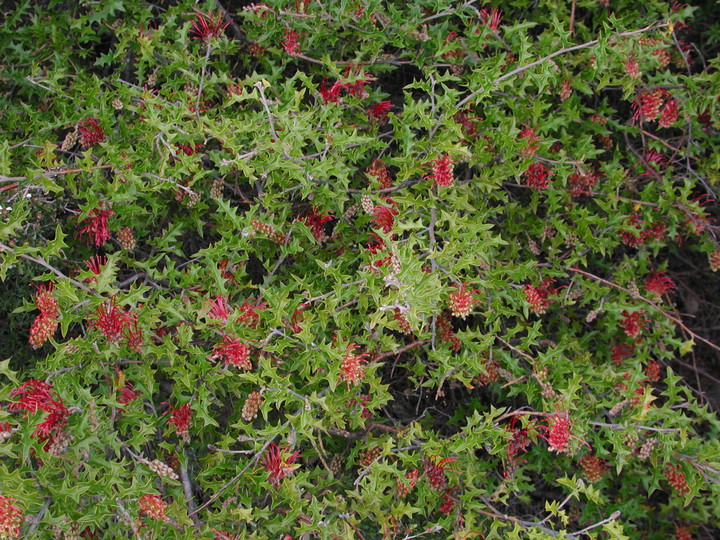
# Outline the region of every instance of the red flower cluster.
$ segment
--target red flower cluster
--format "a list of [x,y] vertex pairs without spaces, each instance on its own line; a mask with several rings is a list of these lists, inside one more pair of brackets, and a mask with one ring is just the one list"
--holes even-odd
[[252,364],[250,360],[250,350],[248,346],[240,341],[236,338],[224,335],[222,339],[213,349],[212,353],[208,358],[209,360],[218,359],[224,360],[227,365],[231,365],[242,369],[248,371],[252,369]]
[[455,490],[451,489],[452,490],[446,490],[441,496],[441,503],[438,508],[440,512],[447,515],[451,513],[455,506],[458,501],[458,499],[452,496]]
[[316,208],[314,208],[304,217],[304,223],[310,228],[313,235],[318,242],[323,242],[327,240],[328,236],[325,234],[324,229],[325,223],[331,221],[335,216],[331,214],[318,213]]
[[188,444],[190,442],[189,431],[189,427],[191,416],[191,410],[189,404],[186,404],[178,408],[174,408],[168,404],[169,408],[165,414],[170,414],[169,424],[173,424],[176,430],[176,434],[184,441]]
[[633,355],[635,350],[635,345],[632,343],[627,343],[621,342],[612,346],[610,350],[611,354],[611,359],[614,364],[618,365]]
[[405,497],[414,489],[416,484],[419,477],[419,469],[413,469],[405,473],[405,479],[408,480],[408,484],[405,484],[402,480],[398,479],[396,483],[396,486],[398,493],[401,497]]
[[[85,263],[89,271],[95,275],[99,275],[102,271],[102,269],[107,263],[107,257],[103,255],[96,255],[91,257]],[[90,283],[96,283],[97,279],[92,277],[85,280]]]
[[197,20],[192,22],[193,28],[189,31],[195,35],[193,37],[207,42],[214,38],[221,36],[224,31],[229,25],[230,21],[223,24],[223,16],[221,12],[216,15],[205,15],[201,13],[196,13]]
[[224,323],[228,323],[228,317],[234,310],[229,306],[227,298],[223,296],[218,296],[213,300],[209,301],[207,304],[209,308],[208,315],[211,318],[220,320]]
[[39,409],[49,414],[43,422],[37,425],[33,435],[42,441],[46,441],[50,444],[66,425],[69,411],[60,398],[54,391],[51,385],[41,380],[31,379],[21,386],[11,391],[9,395],[14,398],[18,398],[18,402],[10,406],[15,410],[25,410],[26,414],[35,414]]
[[268,480],[272,487],[277,487],[282,479],[300,466],[292,464],[299,455],[299,450],[289,454],[287,449],[281,449],[276,443],[271,443],[268,447],[266,452],[260,462],[263,467],[268,471]]
[[20,528],[24,519],[21,510],[12,503],[18,500],[0,495],[0,538],[20,538]]
[[449,343],[452,350],[456,352],[459,352],[462,346],[461,340],[456,336],[452,326],[452,322],[448,313],[444,312],[436,318],[436,330],[438,338],[443,342]]
[[435,159],[432,163],[432,170],[428,173],[426,177],[433,180],[433,185],[437,185],[440,187],[448,187],[453,185],[455,180],[453,170],[453,163],[450,157],[446,154],[442,154]]
[[549,177],[554,174],[542,163],[534,162],[528,168],[522,175],[527,186],[533,189],[547,189],[549,185]]
[[386,123],[388,115],[392,106],[392,102],[388,100],[386,100],[373,104],[367,111],[367,115],[370,121],[377,121],[381,124]]
[[633,79],[638,79],[641,73],[639,65],[636,59],[631,55],[625,63],[625,70],[626,74],[630,76]]
[[[355,97],[364,98],[369,96],[368,92],[364,88],[366,84],[370,82],[372,77],[368,79],[362,78],[353,83],[336,80],[332,86],[328,87],[327,78],[320,83],[319,90],[325,103],[334,102],[338,102],[342,91],[344,90]],[[384,101],[371,107],[371,111],[374,107],[378,107],[375,112],[380,113],[385,109],[389,109],[392,105],[389,101]],[[348,77],[351,73],[353,66],[349,66],[343,76]],[[358,76],[362,75],[358,71]],[[370,111],[367,112],[370,116]]]
[[368,176],[377,180],[381,189],[386,189],[392,186],[392,182],[387,165],[378,159],[373,159],[372,163],[365,171]]
[[548,448],[551,452],[554,451],[562,453],[568,450],[567,446],[570,439],[570,433],[571,423],[567,414],[562,414],[558,413],[549,417],[548,422],[546,439],[548,443]]
[[602,479],[607,472],[607,461],[599,458],[593,454],[586,454],[578,461],[583,471],[584,476],[590,483],[594,483]]
[[481,118],[475,117],[469,117],[467,112],[459,111],[461,112],[456,113],[453,118],[456,123],[460,124],[463,134],[470,139],[474,139],[478,134],[477,128],[474,120],[482,120]]
[[341,364],[340,373],[340,380],[347,381],[348,390],[351,383],[356,385],[364,378],[365,372],[364,364],[367,362],[367,354],[363,354],[357,355],[353,354],[358,345],[351,343],[347,347],[346,352]]
[[681,471],[679,466],[671,464],[667,464],[663,471],[664,475],[671,486],[677,491],[679,495],[684,496],[688,494],[690,490],[686,480],[685,474]]
[[524,458],[519,457],[521,453],[525,453],[529,444],[528,433],[527,428],[517,427],[517,416],[513,416],[506,430],[512,434],[508,441],[507,450],[507,461],[504,473],[504,477],[508,478],[513,476],[519,464],[524,461]]
[[258,311],[264,311],[268,304],[265,302],[261,302],[257,304],[253,304],[256,300],[252,298],[248,298],[243,302],[239,308],[240,314],[237,320],[240,323],[250,328],[255,329],[259,322],[259,315]]
[[645,282],[645,287],[647,291],[661,297],[674,291],[676,287],[672,279],[667,276],[665,272],[657,272],[646,277]]
[[490,11],[486,9],[481,9],[479,13],[481,22],[491,30],[496,33],[502,20],[502,11],[494,8]]
[[286,28],[285,35],[284,39],[281,42],[281,44],[286,53],[290,56],[300,56],[299,43],[299,38],[300,34],[289,28]]
[[670,127],[679,118],[679,108],[676,100],[670,94],[667,90],[658,88],[650,90],[641,91],[633,102],[632,105],[635,110],[633,118],[634,122],[641,122],[657,120],[660,127]]
[[640,310],[630,313],[626,310],[621,313],[624,319],[620,324],[626,335],[632,338],[637,338],[647,326],[647,322],[644,310]]
[[97,307],[96,310],[87,317],[90,328],[98,328],[108,341],[116,343],[123,337],[126,343],[134,348],[139,346],[138,340],[142,341],[137,326],[137,315],[129,311],[125,311],[118,306],[116,296],[114,296]]
[[[375,227],[379,228],[386,234],[390,232],[394,224],[395,216],[399,213],[397,209],[389,206],[376,205],[372,211],[373,216],[372,221]],[[392,204],[396,205],[395,201],[388,197],[384,198]]]
[[89,118],[79,122],[80,143],[85,147],[88,148],[104,141],[105,141],[105,136],[103,131],[99,124],[98,118]]
[[544,314],[551,303],[556,301],[550,296],[557,294],[557,289],[551,286],[555,281],[550,278],[546,278],[539,286],[534,286],[530,284],[525,284],[523,291],[527,301],[530,305],[530,311],[537,314]]
[[536,142],[541,140],[541,137],[536,135],[534,129],[526,125],[523,125],[519,135],[520,139],[526,139],[526,144],[525,148],[521,150],[520,154],[524,156],[530,156],[535,154],[538,148]]
[[582,171],[584,172],[574,172],[568,179],[568,183],[571,189],[571,195],[576,198],[584,195],[589,196],[592,194],[592,189],[595,185],[600,175],[597,173]]
[[438,460],[426,456],[423,461],[424,475],[427,479],[431,488],[436,491],[442,491],[446,489],[448,484],[448,480],[445,471],[458,472],[449,468],[449,463],[450,464],[458,459],[457,457],[451,457]]
[[453,316],[465,319],[470,313],[473,307],[478,301],[474,296],[477,291],[474,289],[468,289],[466,283],[455,284],[455,291],[449,295],[449,307]]
[[108,221],[110,216],[114,215],[113,211],[109,209],[105,209],[95,208],[89,212],[85,219],[81,222],[85,224],[78,232],[79,235],[88,234],[87,245],[93,244],[97,247],[102,246],[111,236],[108,230]]
[[43,345],[47,340],[53,336],[59,323],[58,318],[60,313],[57,299],[52,296],[54,286],[52,283],[46,286],[44,285],[39,286],[36,292],[35,297],[36,305],[40,313],[35,319],[31,327],[29,337],[29,342],[34,349],[36,349]]
[[117,389],[117,402],[123,405],[127,405],[131,403],[137,399],[141,394],[141,392],[134,390],[134,385],[130,382],[126,382],[125,385]]
[[661,239],[665,234],[666,228],[661,222],[654,225],[648,225],[644,224],[642,216],[638,213],[632,213],[627,220],[627,224],[635,229],[639,229],[639,233],[632,230],[620,230],[619,232],[622,242],[631,247],[637,247],[644,244],[647,240],[656,239]]
[[168,506],[157,494],[146,494],[141,497],[138,502],[140,513],[150,516],[152,518],[167,521],[166,511]]

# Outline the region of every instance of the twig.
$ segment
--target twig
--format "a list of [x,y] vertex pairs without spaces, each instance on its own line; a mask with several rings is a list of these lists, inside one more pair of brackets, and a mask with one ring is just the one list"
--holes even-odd
[[196,505],[194,499],[192,484],[185,466],[180,466],[180,476],[183,488],[189,515],[193,521],[196,530],[200,531],[202,525],[198,517],[195,512]]
[[[44,500],[43,505],[39,511],[33,516],[32,522],[26,533],[21,536],[30,538],[39,525],[47,509],[53,500],[49,497]],[[30,521],[29,519],[26,521]]]
[[584,534],[589,531],[593,529],[604,525],[610,522],[614,521],[620,517],[621,513],[620,511],[615,511],[607,518],[589,526],[581,530],[574,533],[568,534],[567,537],[573,538]]
[[238,40],[244,40],[242,32],[239,27],[235,22],[230,14],[227,9],[223,6],[219,0],[215,0],[215,3],[218,8],[223,14],[225,18],[229,19],[229,25]]
[[200,118],[200,104],[204,85],[207,65],[209,61],[209,57],[214,47],[208,44],[204,60],[201,71],[201,77],[199,86],[198,91],[196,103],[196,118],[199,122]]
[[[598,44],[600,40],[593,40],[582,44],[564,48],[557,51],[528,64],[519,67],[499,77],[490,83],[495,86],[502,82],[531,68],[541,64],[555,57],[571,52],[592,47]],[[639,34],[658,29],[666,26],[669,24],[664,22],[651,25],[638,30],[624,32],[612,35],[608,39],[609,42],[615,39]],[[485,87],[481,87],[470,94],[455,106],[459,109],[468,103],[478,95],[485,91]]]
[[404,346],[397,350],[385,352],[380,354],[372,360],[376,362],[392,356],[398,355],[411,349],[417,347],[427,344],[431,340],[425,339],[421,339],[423,340],[418,340]]
[[[206,502],[201,506],[188,515],[191,517],[209,506],[223,493],[239,480],[260,457],[274,440],[279,436],[277,435],[273,435],[267,440],[263,446],[250,460],[240,472],[223,486]],[[285,429],[289,423],[289,421],[282,426],[281,431]]]
[[574,32],[575,25],[576,9],[576,1],[578,0],[572,0],[571,8],[571,12],[569,26],[569,32],[571,36]]
[[77,287],[93,295],[99,295],[94,291],[93,291],[81,283],[67,276],[59,270],[55,268],[43,259],[38,257],[37,258],[23,253],[18,253],[12,248],[4,244],[0,243],[0,251],[6,251],[26,260],[33,262],[42,266],[54,273],[54,274],[60,278],[68,281]]
[[443,530],[443,527],[440,525],[435,525],[431,527],[420,533],[412,535],[406,535],[403,540],[408,540],[420,537],[425,535],[434,533]]
[[621,286],[582,270],[573,267],[569,267],[568,270],[574,272],[579,273],[604,284],[625,292],[632,296],[641,300],[655,308],[657,311],[670,320],[674,322],[690,335],[708,345],[715,350],[720,351],[720,347],[707,339],[700,336],[691,330],[678,318],[668,313],[655,303],[648,299],[633,293],[629,290]]
[[618,424],[613,424],[598,422],[591,421],[587,424],[600,427],[606,427],[616,431],[624,430],[627,427],[632,427],[648,431],[664,433],[672,433],[670,432],[680,433],[682,430],[675,428],[656,428],[635,423],[625,426]]
[[261,102],[265,110],[269,120],[269,128],[275,142],[279,140],[274,124],[274,121],[268,105],[268,102],[264,92],[263,81],[257,81],[254,86],[259,90],[261,97]]

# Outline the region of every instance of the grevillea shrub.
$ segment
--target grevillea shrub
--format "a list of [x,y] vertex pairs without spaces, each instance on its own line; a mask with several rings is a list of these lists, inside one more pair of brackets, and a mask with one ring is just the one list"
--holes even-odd
[[718,344],[694,322],[713,305],[686,300],[720,268],[715,184],[720,150],[720,78],[708,14],[698,8],[657,0],[509,1],[500,3],[273,0],[251,5],[246,2],[62,2],[9,2],[0,33],[0,277],[24,295],[2,298],[23,345],[2,348],[0,384],[0,537],[171,538],[710,538],[719,533],[720,423],[697,378],[679,370],[717,354]]

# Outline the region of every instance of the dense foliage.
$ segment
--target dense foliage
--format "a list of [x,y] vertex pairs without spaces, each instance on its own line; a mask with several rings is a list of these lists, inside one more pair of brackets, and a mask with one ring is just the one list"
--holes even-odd
[[720,423],[714,411],[676,374],[675,360],[719,348],[696,331],[676,306],[679,271],[668,263],[680,250],[692,254],[692,266],[708,280],[720,266],[715,190],[720,152],[720,103],[716,31],[696,7],[651,0],[508,1],[498,5],[427,0],[409,2],[280,0],[258,2],[15,1],[6,6],[0,36],[0,256],[6,341],[0,375],[0,537],[273,538],[709,538],[720,527]]

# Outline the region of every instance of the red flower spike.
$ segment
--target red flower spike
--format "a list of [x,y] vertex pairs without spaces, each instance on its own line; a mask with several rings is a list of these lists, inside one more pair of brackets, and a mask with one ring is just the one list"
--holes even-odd
[[679,466],[671,464],[667,464],[663,471],[664,474],[669,484],[676,490],[679,495],[684,496],[688,494],[690,490],[686,480],[685,474],[681,471]]
[[548,443],[548,449],[552,452],[554,451],[560,453],[566,452],[568,450],[567,446],[570,439],[570,430],[571,424],[568,415],[558,413],[549,417],[548,422],[546,439]]
[[437,157],[432,164],[432,170],[425,177],[433,180],[433,185],[437,185],[440,187],[448,187],[453,185],[455,180],[453,170],[453,163],[451,159],[446,153]]
[[198,12],[196,16],[197,20],[192,22],[193,28],[189,31],[195,35],[193,37],[207,42],[214,38],[221,36],[225,29],[229,26],[230,22],[224,23],[222,21],[223,17],[222,13],[219,13],[214,17],[210,15],[205,15]]
[[374,104],[367,110],[367,114],[370,121],[377,121],[381,124],[386,123],[388,115],[392,106],[392,102],[388,100],[385,100]]
[[107,263],[107,257],[103,255],[94,255],[87,261],[85,263],[89,271],[98,276],[101,273],[102,269]]
[[54,289],[54,283],[50,283],[46,285],[43,284],[37,287],[35,298],[36,307],[42,314],[56,317],[59,313],[58,300],[52,296]]
[[104,245],[106,241],[110,239],[111,236],[108,230],[108,223],[109,217],[115,214],[112,210],[95,208],[88,213],[87,217],[81,222],[85,225],[78,230],[78,235],[88,234],[87,245],[93,244],[97,247]]
[[647,291],[661,297],[674,291],[676,287],[671,278],[667,276],[665,272],[659,272],[654,274],[647,276],[645,280],[645,287]]
[[345,86],[340,80],[336,81],[329,89],[327,83],[327,79],[324,79],[320,84],[319,91],[325,103],[335,102],[339,102],[340,92]]
[[634,56],[630,56],[628,60],[625,63],[625,70],[626,74],[630,76],[633,80],[639,78],[641,74],[639,65],[637,61]]
[[324,231],[325,223],[332,220],[335,216],[331,214],[318,213],[316,208],[314,208],[304,217],[304,223],[310,228],[313,235],[318,242],[324,242],[328,238]]
[[224,323],[227,323],[229,315],[233,313],[234,310],[229,306],[227,298],[223,296],[218,296],[213,300],[208,302],[207,304],[209,308],[208,315],[211,318],[220,320]]
[[449,307],[453,316],[465,319],[470,313],[474,304],[475,304],[479,301],[474,298],[475,289],[468,289],[467,284],[463,283],[455,285],[456,290],[450,294],[449,301]]
[[123,311],[117,304],[116,296],[113,296],[111,299],[98,306],[94,312],[90,314],[87,318],[90,328],[98,328],[109,342],[118,342],[128,330],[132,330],[133,324],[136,323],[136,315],[130,312]]
[[424,476],[427,478],[431,488],[436,491],[442,491],[446,489],[448,480],[447,481],[446,471],[458,472],[449,468],[449,464],[458,459],[457,457],[452,457],[441,459],[437,461],[433,458],[425,457],[423,462],[424,472]]
[[340,370],[340,380],[345,380],[349,390],[351,383],[356,385],[364,378],[365,372],[363,364],[367,362],[366,358],[367,354],[354,355],[353,353],[357,346],[356,344],[352,343],[347,346],[345,357],[343,358]]
[[480,18],[483,24],[488,27],[491,31],[495,32],[497,31],[502,20],[502,11],[494,8],[490,12],[486,9],[481,9],[479,13],[480,14]]
[[127,405],[135,401],[141,394],[141,392],[134,390],[134,385],[130,382],[126,382],[125,385],[117,390],[117,396],[116,398],[117,402],[123,405]]
[[453,497],[454,489],[449,489],[444,492],[441,497],[441,503],[438,508],[441,513],[446,514],[450,514],[453,510],[458,500],[457,498]]
[[80,141],[83,146],[87,148],[94,146],[94,145],[105,141],[105,136],[103,131],[99,124],[98,118],[89,118],[79,122],[79,127]]
[[677,120],[679,116],[679,108],[677,102],[674,98],[669,98],[665,103],[660,114],[660,118],[658,122],[658,126],[666,128],[671,127]]
[[373,208],[372,212],[373,216],[372,221],[375,227],[379,228],[386,234],[390,232],[394,224],[395,215],[398,215],[398,210],[394,208],[378,205]]
[[299,38],[300,34],[286,27],[285,36],[281,43],[282,47],[289,56],[300,56],[299,42]]
[[557,289],[552,287],[554,280],[547,278],[538,286],[534,286],[530,284],[526,284],[523,290],[527,301],[530,305],[530,311],[537,314],[544,314],[551,303],[556,301],[549,297],[557,293]]
[[146,494],[141,497],[138,502],[141,514],[147,515],[152,518],[164,521],[168,519],[166,515],[166,511],[169,505],[163,501],[157,494]]
[[14,398],[19,398],[18,402],[11,405],[11,410],[24,410],[31,414],[35,414],[39,410],[49,413],[42,423],[37,425],[33,435],[42,441],[49,441],[65,427],[69,411],[60,398],[52,389],[51,385],[39,380],[31,379],[21,386],[11,391],[9,395]]
[[686,526],[676,525],[674,534],[671,536],[677,540],[694,540],[694,529]]
[[209,360],[220,359],[224,361],[227,365],[231,365],[242,369],[248,371],[252,369],[252,364],[250,360],[250,350],[248,346],[242,343],[236,338],[224,335],[222,341],[215,345],[211,354],[208,358]]
[[259,311],[264,311],[268,305],[265,301],[254,305],[255,299],[251,298],[247,298],[239,308],[240,314],[237,320],[240,323],[245,325],[250,328],[255,329],[259,322]]
[[549,185],[549,177],[553,175],[553,174],[544,164],[535,162],[531,164],[526,171],[522,175],[527,186],[533,189],[540,190],[547,189]]
[[294,460],[300,455],[298,450],[289,455],[287,448],[281,449],[276,443],[271,443],[268,447],[265,454],[260,461],[261,465],[268,471],[268,480],[272,487],[277,487],[282,479],[299,467],[299,465],[293,465]]
[[18,500],[0,495],[0,538],[20,538],[20,528],[24,520],[21,509],[13,504]]
[[662,366],[659,362],[652,360],[648,362],[648,363],[645,369],[645,374],[648,382],[658,382],[661,377],[661,370]]
[[610,348],[611,354],[611,359],[615,365],[619,365],[625,360],[631,357],[634,353],[635,349],[635,345],[632,343],[626,343],[622,342],[614,345]]
[[604,460],[592,454],[587,454],[578,461],[581,467],[584,475],[588,482],[593,483],[597,482],[603,478],[607,472],[607,462]]
[[622,315],[625,319],[620,324],[626,335],[632,338],[638,338],[647,325],[647,321],[645,318],[645,313],[642,309],[630,314],[627,310],[623,310]]
[[380,189],[386,189],[392,186],[392,182],[387,165],[378,159],[373,159],[372,163],[365,171],[368,176],[374,178],[380,185]]
[[169,424],[173,424],[176,430],[176,434],[184,441],[188,444],[190,442],[189,431],[189,427],[191,416],[191,410],[189,404],[186,404],[178,408],[175,408],[169,405],[169,410],[164,414],[170,414]]
[[29,334],[29,342],[34,349],[40,348],[48,339],[52,338],[56,331],[59,324],[59,322],[57,318],[48,313],[42,313],[36,317],[31,326]]

